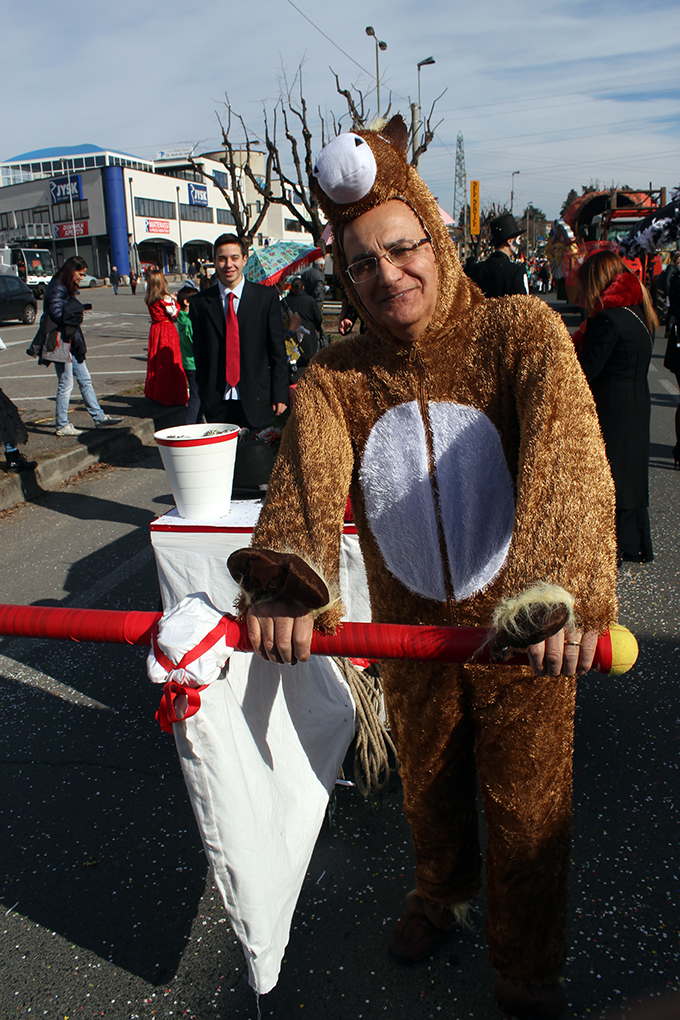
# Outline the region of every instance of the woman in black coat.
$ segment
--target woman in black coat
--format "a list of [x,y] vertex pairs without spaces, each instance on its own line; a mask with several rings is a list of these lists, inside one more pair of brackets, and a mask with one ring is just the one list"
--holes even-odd
[[588,316],[579,360],[593,392],[616,491],[617,536],[619,561],[650,562],[653,558],[649,514],[648,466],[649,458],[651,402],[647,377],[652,353],[653,333],[657,320],[647,291],[618,255],[606,250],[594,252],[579,268],[579,281],[585,297]]
[[[123,418],[105,414],[98,402],[85,360],[87,350],[81,327],[85,307],[77,299],[80,284],[87,271],[87,264],[80,256],[71,256],[63,264],[50,281],[45,291],[40,329],[28,352],[39,355],[39,364],[54,363],[58,381],[55,405],[55,435],[62,437],[79,437],[84,430],[75,427],[68,419],[70,396],[76,379],[83,401],[97,428],[107,428],[120,424]],[[48,343],[50,338],[57,342]]]
[[[666,331],[668,339],[664,362],[664,367],[674,374],[680,390],[680,252],[673,252],[671,265],[666,272],[668,311],[666,322]],[[675,433],[676,443],[673,451],[674,467],[680,470],[680,404],[675,411]]]

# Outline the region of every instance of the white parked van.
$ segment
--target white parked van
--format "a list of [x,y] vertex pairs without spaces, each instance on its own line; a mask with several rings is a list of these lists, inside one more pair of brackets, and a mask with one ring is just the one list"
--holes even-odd
[[0,262],[6,267],[11,267],[9,272],[15,272],[21,280],[27,284],[37,298],[42,298],[45,290],[55,271],[52,255],[50,250],[25,247],[12,246],[10,247],[0,248]]

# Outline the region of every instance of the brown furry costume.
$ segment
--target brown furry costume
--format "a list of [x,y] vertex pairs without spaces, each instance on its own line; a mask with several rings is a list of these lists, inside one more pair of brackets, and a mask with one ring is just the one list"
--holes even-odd
[[[616,618],[613,488],[592,398],[561,320],[539,300],[522,297],[486,300],[463,272],[432,195],[387,132],[357,132],[374,153],[378,176],[367,195],[348,204],[337,204],[317,189],[336,236],[335,265],[343,267],[342,225],[389,199],[401,199],[416,213],[434,249],[439,285],[435,313],[417,342],[405,345],[372,320],[348,277],[342,280],[368,328],[367,336],[346,339],[318,353],[300,384],[253,541],[254,548],[300,556],[325,583],[330,595],[298,599],[315,610],[317,628],[333,627],[341,616],[338,567],[344,505],[349,490],[366,567],[374,621],[399,623],[488,625],[498,598],[516,593],[538,579],[559,583],[574,595],[577,620],[584,629],[602,631]],[[480,778],[487,828],[488,940],[492,965],[505,976],[538,985],[554,982],[563,969],[571,819],[571,771],[575,678],[535,677],[529,669],[387,662],[381,666],[390,722],[399,753],[405,805],[415,847],[417,892],[428,901],[447,905],[464,903],[480,892],[481,876],[475,801],[475,770]],[[257,553],[241,572],[246,601],[258,601],[296,590],[285,569],[270,569],[267,582],[258,581]]]

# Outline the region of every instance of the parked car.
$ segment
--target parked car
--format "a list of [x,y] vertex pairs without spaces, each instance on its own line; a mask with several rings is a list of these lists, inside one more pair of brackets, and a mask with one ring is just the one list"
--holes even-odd
[[18,319],[25,324],[31,325],[36,319],[37,300],[31,289],[20,278],[7,274],[0,274],[0,320]]
[[97,278],[88,274],[86,274],[82,279],[80,285],[81,289],[86,288],[94,288],[100,286],[100,280]]

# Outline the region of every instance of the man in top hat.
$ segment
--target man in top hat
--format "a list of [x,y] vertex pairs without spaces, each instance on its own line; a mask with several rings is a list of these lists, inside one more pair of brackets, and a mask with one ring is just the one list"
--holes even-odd
[[505,213],[490,222],[492,244],[495,250],[488,259],[466,267],[466,273],[480,288],[488,299],[512,295],[529,294],[528,280],[525,265],[511,261],[516,251],[516,238],[524,231],[511,213]]

